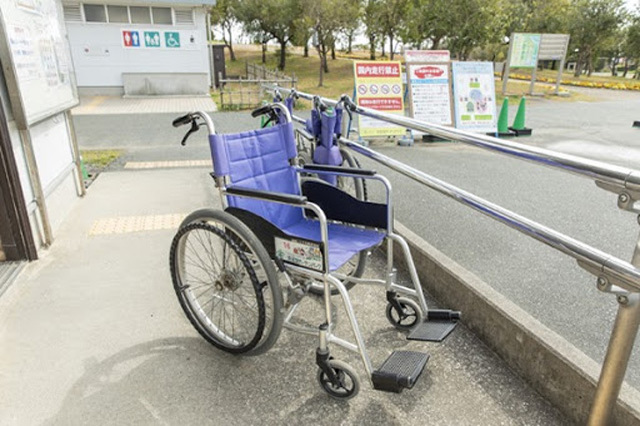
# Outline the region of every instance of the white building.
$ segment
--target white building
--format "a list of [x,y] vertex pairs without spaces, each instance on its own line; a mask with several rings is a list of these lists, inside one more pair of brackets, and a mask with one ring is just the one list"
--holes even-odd
[[207,40],[208,8],[215,4],[215,0],[93,0],[87,3],[63,0],[64,18],[67,27],[77,82],[80,94],[177,95],[208,94],[211,81],[211,68]]

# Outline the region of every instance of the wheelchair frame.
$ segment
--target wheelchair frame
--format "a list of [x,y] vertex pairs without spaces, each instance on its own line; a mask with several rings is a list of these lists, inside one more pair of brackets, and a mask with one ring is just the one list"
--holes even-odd
[[[224,176],[212,176],[219,191],[222,210],[228,209],[227,196],[239,197],[287,205],[313,211],[320,224],[321,245],[323,257],[322,272],[301,266],[272,259],[283,273],[290,292],[296,290],[291,273],[323,284],[324,323],[317,327],[308,327],[292,323],[291,319],[298,308],[300,300],[307,295],[308,287],[300,298],[294,301],[284,314],[283,327],[300,333],[318,336],[317,363],[321,370],[334,385],[340,381],[338,375],[328,367],[327,360],[331,360],[329,345],[336,344],[348,350],[359,354],[370,382],[377,389],[399,392],[402,388],[394,385],[388,388],[374,380],[375,372],[370,359],[347,289],[341,279],[356,283],[383,286],[386,290],[388,303],[396,309],[401,303],[413,308],[415,312],[417,326],[424,320],[432,319],[408,245],[402,237],[393,232],[393,219],[392,186],[387,178],[372,171],[329,166],[315,165],[299,167],[295,157],[292,161],[301,190],[301,173],[318,173],[380,181],[386,189],[386,228],[382,229],[387,246],[386,276],[382,279],[357,278],[334,272],[330,272],[328,219],[323,209],[317,204],[310,201],[304,195],[297,195],[230,186]],[[348,317],[356,343],[338,337],[334,332],[336,324],[332,317],[331,288],[337,289]],[[412,288],[395,283],[397,272],[393,265],[394,257],[394,243],[398,244],[403,252],[413,286]],[[184,125],[191,121],[193,133],[197,117],[202,119],[207,127],[210,137],[216,133],[212,119],[205,112],[197,111],[181,117]],[[292,122],[292,117],[285,105],[275,102],[271,107],[279,109],[286,122]],[[398,294],[416,298],[418,302],[417,307],[411,298],[398,298]],[[325,386],[325,390],[335,397],[347,399],[355,395],[339,396],[330,393]],[[426,363],[427,355],[417,375],[421,373]],[[399,322],[391,324],[401,329]]]

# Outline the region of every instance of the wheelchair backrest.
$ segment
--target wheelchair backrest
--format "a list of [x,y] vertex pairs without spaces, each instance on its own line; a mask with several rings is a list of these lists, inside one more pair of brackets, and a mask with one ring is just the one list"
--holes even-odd
[[[290,162],[297,154],[292,123],[281,123],[267,128],[234,134],[212,135],[209,138],[214,168],[214,175],[219,176],[228,176],[231,186],[270,191],[299,195],[301,193],[296,173]],[[264,218],[281,229],[302,219],[302,209],[284,205],[245,198],[228,196],[227,201],[229,206],[248,210]]]

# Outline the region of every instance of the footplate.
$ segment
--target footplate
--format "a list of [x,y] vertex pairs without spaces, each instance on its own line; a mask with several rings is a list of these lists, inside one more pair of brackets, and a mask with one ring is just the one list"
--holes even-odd
[[460,311],[442,310],[430,310],[428,314],[428,321],[420,323],[413,328],[407,337],[408,340],[440,342],[444,340],[453,330],[456,326],[457,322],[460,318]]
[[430,356],[429,354],[411,351],[394,351],[378,370],[374,371],[372,375],[372,381],[375,389],[383,391],[399,393],[405,388],[410,389],[414,386],[424,369]]

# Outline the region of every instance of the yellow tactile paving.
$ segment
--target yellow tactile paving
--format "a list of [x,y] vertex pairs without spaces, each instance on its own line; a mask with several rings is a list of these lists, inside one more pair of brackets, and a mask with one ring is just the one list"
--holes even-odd
[[73,115],[94,114],[102,115],[107,114],[133,114],[156,113],[173,113],[182,115],[188,111],[217,111],[216,105],[211,98],[207,96],[197,97],[187,97],[183,98],[175,97],[165,97],[159,96],[144,98],[124,98],[121,96],[83,96],[81,99],[81,104],[72,110]]
[[186,214],[167,214],[163,215],[129,216],[105,218],[95,221],[89,232],[89,235],[107,235],[129,233],[178,228],[179,225],[186,216]]
[[89,112],[95,111],[98,106],[104,102],[107,98],[106,96],[95,96],[94,98],[89,101],[85,107],[88,113]]
[[126,169],[144,169],[167,168],[207,167],[209,167],[213,164],[211,160],[186,160],[184,161],[164,161],[142,162],[127,162],[124,167]]

